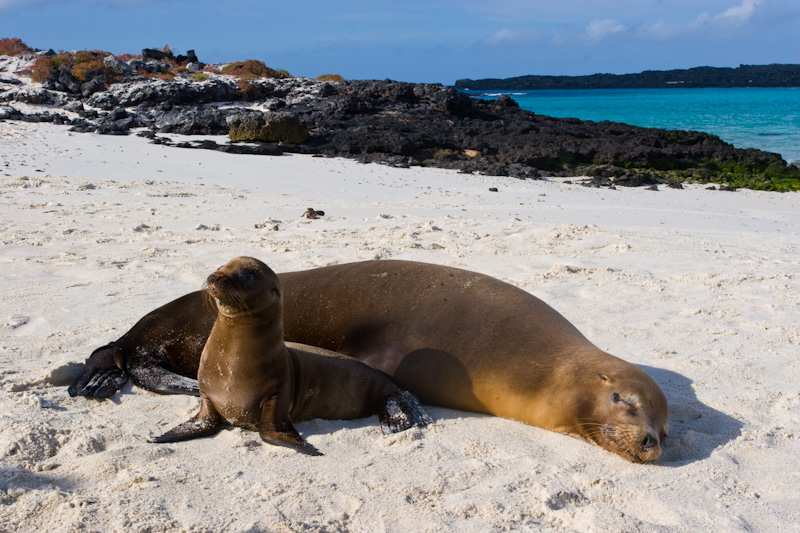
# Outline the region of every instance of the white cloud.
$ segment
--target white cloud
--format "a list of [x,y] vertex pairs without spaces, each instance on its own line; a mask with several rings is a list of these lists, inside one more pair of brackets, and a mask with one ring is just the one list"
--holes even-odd
[[503,28],[486,37],[482,38],[479,42],[484,45],[497,46],[512,45],[516,46],[520,45],[529,44],[540,41],[543,36],[542,32],[536,29],[532,29],[516,30],[508,28]]
[[636,33],[641,37],[662,40],[692,33],[738,28],[752,19],[764,5],[764,0],[742,0],[741,4],[729,8],[713,16],[705,12],[700,14],[693,20],[686,22],[670,23],[660,20],[652,24],[643,24],[636,29]]
[[712,20],[722,22],[732,22],[736,23],[745,22],[750,19],[754,15],[764,2],[763,0],[743,0],[741,5],[732,7],[714,17]]
[[599,19],[591,22],[587,27],[585,31],[586,36],[591,40],[599,40],[611,35],[625,31],[625,26],[615,19]]
[[510,41],[514,41],[518,39],[520,35],[519,32],[510,29],[504,28],[494,33],[486,38],[485,41],[489,44],[496,45],[505,43]]

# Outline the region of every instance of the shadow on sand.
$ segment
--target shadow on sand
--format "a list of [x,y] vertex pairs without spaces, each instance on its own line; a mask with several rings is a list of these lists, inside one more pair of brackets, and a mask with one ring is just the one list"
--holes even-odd
[[670,428],[669,438],[663,443],[663,455],[655,464],[674,467],[689,464],[709,457],[714,450],[735,439],[740,435],[743,425],[739,420],[706,405],[697,399],[690,379],[676,372],[643,365],[637,365],[654,379],[662,389],[667,399],[670,410],[669,424]]
[[[708,458],[714,451],[740,435],[743,424],[736,419],[704,404],[697,399],[690,379],[676,372],[643,365],[638,366],[654,379],[665,393],[670,409],[670,436],[664,441],[662,457],[654,465],[670,467],[678,467]],[[413,390],[430,410],[430,390],[440,385],[434,377],[448,371],[448,383],[458,383],[460,390],[471,390],[471,382],[465,368],[448,353],[431,350],[419,350],[412,353],[401,362],[396,377],[400,385]],[[304,429],[313,433],[329,433],[346,427],[354,429],[377,424],[377,417],[348,421],[317,421]],[[474,412],[481,409],[481,404],[473,395],[463,399],[464,404],[463,410],[448,408],[437,408],[434,421],[451,418],[488,416]],[[437,370],[423,372],[420,367]]]

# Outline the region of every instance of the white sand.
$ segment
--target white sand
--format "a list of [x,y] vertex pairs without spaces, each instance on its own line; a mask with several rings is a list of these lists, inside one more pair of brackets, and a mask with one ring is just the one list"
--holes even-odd
[[[800,194],[707,191],[701,186],[662,191],[590,189],[558,182],[460,175],[442,170],[393,168],[302,156],[258,157],[154,146],[139,138],[68,134],[66,127],[0,122],[0,274],[0,531],[487,531],[508,529],[570,531],[799,531],[800,516]],[[513,421],[430,407],[436,425],[387,437],[381,434],[376,417],[353,421],[314,421],[297,424],[299,431],[326,455],[314,458],[261,443],[256,433],[233,428],[211,438],[170,445],[148,444],[146,439],[188,418],[198,405],[195,398],[156,395],[129,385],[108,402],[69,397],[65,387],[91,350],[120,336],[148,311],[200,286],[205,276],[231,256],[255,255],[280,272],[372,258],[402,258],[450,265],[491,274],[532,292],[564,314],[597,345],[643,367],[661,385],[671,405],[671,437],[656,465],[633,465],[598,447]],[[327,212],[319,221],[299,218],[308,206]]]

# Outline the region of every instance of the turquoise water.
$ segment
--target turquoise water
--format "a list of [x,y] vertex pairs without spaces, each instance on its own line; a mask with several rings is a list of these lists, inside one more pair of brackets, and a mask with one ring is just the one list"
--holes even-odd
[[540,114],[558,117],[573,117],[585,120],[621,122],[646,127],[703,131],[715,135],[739,148],[755,148],[780,154],[788,162],[800,163],[800,88],[781,88],[677,89],[615,89],[516,91],[464,91],[472,96],[483,98],[495,98],[501,94],[508,94],[524,109]]

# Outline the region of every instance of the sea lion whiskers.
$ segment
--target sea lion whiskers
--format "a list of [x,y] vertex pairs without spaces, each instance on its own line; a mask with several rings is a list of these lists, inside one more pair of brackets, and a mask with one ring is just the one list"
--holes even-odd
[[216,311],[216,299],[210,294],[209,290],[209,286],[206,280],[201,287],[201,293],[204,306],[208,309]]
[[[649,455],[643,455],[639,451],[638,453],[636,448],[637,444],[631,439],[627,448],[623,448],[628,455],[633,458],[631,462],[645,463],[649,463],[656,460],[660,456],[660,452],[656,455],[652,456],[648,454]],[[646,453],[648,450],[642,450]]]
[[608,450],[615,451],[621,456],[633,462],[645,463],[655,461],[661,454],[660,446],[663,441],[663,437],[653,436],[650,431],[645,432],[644,438],[640,439],[637,433],[635,424],[623,423],[613,421],[599,422],[594,418],[577,419],[575,425],[566,428],[559,431],[565,434],[575,436]]
[[559,429],[557,432],[572,436],[595,444],[600,445],[600,441],[597,439],[602,423],[597,421],[594,419],[578,419],[574,425],[563,429]]
[[251,314],[251,308],[235,287],[231,286],[232,280],[227,276],[215,273],[208,276],[203,285],[203,291],[207,298],[216,303],[216,308],[226,316],[243,316]]
[[656,460],[661,454],[660,441],[657,436],[654,438],[649,432],[645,431],[644,438],[636,431],[637,426],[630,424],[621,423],[609,421],[599,426],[600,436],[608,443],[613,444],[615,448],[625,452],[625,457],[634,462],[650,462]]

